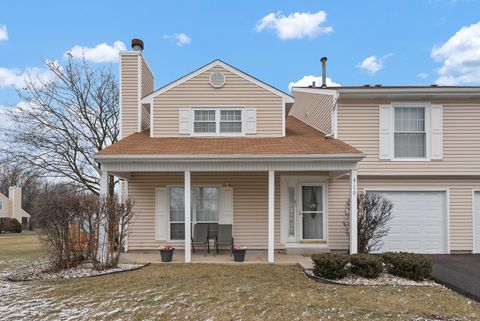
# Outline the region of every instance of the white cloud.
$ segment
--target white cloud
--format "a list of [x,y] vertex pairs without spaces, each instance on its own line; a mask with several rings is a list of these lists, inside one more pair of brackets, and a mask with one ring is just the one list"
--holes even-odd
[[321,26],[326,20],[327,14],[323,10],[316,13],[302,12],[296,12],[286,16],[281,14],[281,12],[271,13],[265,16],[257,22],[255,29],[258,33],[266,29],[275,31],[278,37],[283,40],[294,39],[300,39],[306,37],[313,38],[324,33],[329,33],[333,31],[333,27],[325,27]]
[[53,76],[52,72],[47,69],[42,69],[34,67],[27,68],[23,71],[16,69],[12,69],[8,68],[0,67],[0,89],[12,87],[19,89],[25,87],[25,82],[29,76],[34,83],[41,82],[41,81],[46,82],[52,80]]
[[180,47],[191,43],[191,37],[184,33],[180,33],[178,34],[176,33],[172,35],[164,35],[164,38],[176,41],[176,45]]
[[422,72],[421,72],[417,74],[417,78],[418,77],[422,79],[425,79],[429,77],[429,74]]
[[[320,76],[307,75],[295,82],[290,82],[288,86],[289,90],[291,90],[293,86],[294,87],[306,87],[311,86],[313,81],[315,81],[317,87],[320,87],[322,84],[322,77]],[[340,84],[333,82],[331,78],[327,77],[326,80],[327,87],[336,87],[341,86]]]
[[81,60],[84,56],[87,61],[95,63],[99,63],[118,62],[119,56],[119,51],[126,51],[126,45],[121,41],[115,41],[112,46],[111,46],[106,43],[102,43],[92,48],[76,45],[65,53],[66,56],[70,55],[75,58],[80,58]]
[[8,40],[8,33],[7,29],[5,25],[0,25],[0,41]]
[[393,54],[388,54],[379,58],[376,56],[370,56],[364,59],[361,63],[357,64],[357,67],[365,70],[371,74],[373,75],[383,68],[384,63],[386,59],[392,55]]
[[480,83],[480,22],[468,26],[464,26],[442,45],[432,49],[431,56],[434,60],[442,63],[442,65],[438,70],[439,77],[436,82],[441,85],[452,85]]

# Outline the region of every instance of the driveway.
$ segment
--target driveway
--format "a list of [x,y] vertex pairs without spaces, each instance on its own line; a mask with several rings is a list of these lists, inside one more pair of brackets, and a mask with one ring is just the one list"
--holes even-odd
[[433,265],[432,277],[438,282],[443,284],[453,290],[480,301],[480,254],[474,255],[432,255]]

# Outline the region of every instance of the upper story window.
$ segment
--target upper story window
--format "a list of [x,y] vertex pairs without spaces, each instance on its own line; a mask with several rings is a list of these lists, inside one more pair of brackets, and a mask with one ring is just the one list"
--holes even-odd
[[427,158],[427,145],[426,118],[425,107],[394,107],[394,158]]
[[243,109],[227,108],[216,108],[214,109],[201,108],[197,109],[193,109],[193,135],[223,135],[227,136],[232,135],[240,135],[244,134]]

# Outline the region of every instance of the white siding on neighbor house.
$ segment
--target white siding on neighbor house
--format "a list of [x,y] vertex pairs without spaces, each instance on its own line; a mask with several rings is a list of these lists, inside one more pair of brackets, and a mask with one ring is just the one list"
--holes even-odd
[[[242,106],[256,109],[256,133],[247,136],[282,136],[282,112],[283,106],[281,97],[219,66],[216,66],[155,97],[154,96],[153,123],[153,137],[167,137],[184,136],[179,133],[179,109],[186,108],[201,106]],[[209,75],[216,71],[225,73],[225,85],[220,88],[213,88],[209,82]]]
[[452,102],[432,101],[432,104],[443,105],[443,159],[428,161],[394,161],[379,159],[379,105],[391,102],[381,101],[369,101],[360,103],[354,102],[350,103],[343,102],[338,104],[338,138],[364,152],[367,156],[359,164],[359,175],[465,175],[469,176],[480,175],[480,103],[462,102]]
[[[362,177],[358,177],[358,191],[362,192],[365,188],[370,189],[383,190],[409,190],[416,189],[429,190],[448,189],[449,200],[447,200],[449,217],[450,249],[452,251],[466,252],[471,251],[473,246],[472,219],[473,215],[472,200],[472,190],[479,186],[478,179],[445,178],[447,177],[432,178],[406,178],[390,177],[386,178]],[[329,227],[330,249],[348,249],[348,238],[343,229],[343,220],[345,207],[348,197],[348,178],[343,178],[330,182],[329,189]]]
[[335,102],[335,95],[325,94],[317,94],[294,91],[293,94],[295,101],[289,113],[289,115],[293,116],[311,126],[326,134],[330,134],[332,131],[332,113]]
[[0,202],[2,203],[2,207],[0,210],[0,217],[10,217],[12,216],[11,211],[11,203],[8,197],[7,197],[2,194],[0,194]]

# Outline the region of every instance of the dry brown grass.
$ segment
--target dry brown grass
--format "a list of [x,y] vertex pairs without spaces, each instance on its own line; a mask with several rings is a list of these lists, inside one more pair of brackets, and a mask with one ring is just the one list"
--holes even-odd
[[2,234],[0,236],[0,270],[3,270],[11,266],[17,266],[20,264],[25,264],[29,262],[37,260],[45,256],[46,252],[44,248],[43,248],[37,235],[29,233],[29,234],[16,235]]
[[[449,290],[438,287],[360,287],[327,285],[316,283],[304,277],[298,266],[254,265],[174,264],[169,265],[154,265],[135,271],[99,277],[45,282],[30,282],[5,297],[20,314],[10,316],[12,320],[21,318],[32,319],[147,320],[321,320],[339,320],[409,320],[420,317],[431,319],[480,320],[480,304],[467,299]],[[32,304],[32,298],[38,307],[33,314],[27,310]]]

